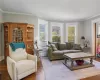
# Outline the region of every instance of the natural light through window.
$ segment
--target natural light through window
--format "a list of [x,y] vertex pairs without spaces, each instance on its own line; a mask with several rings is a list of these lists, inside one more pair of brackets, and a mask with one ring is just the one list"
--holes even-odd
[[52,41],[55,42],[60,42],[61,40],[60,31],[60,27],[56,26],[52,26]]
[[45,31],[46,33],[45,28],[45,24],[41,24],[39,25],[40,31],[40,41],[45,41],[46,38],[45,33],[46,35]]
[[71,26],[69,26],[68,29],[68,42],[75,42],[75,27]]

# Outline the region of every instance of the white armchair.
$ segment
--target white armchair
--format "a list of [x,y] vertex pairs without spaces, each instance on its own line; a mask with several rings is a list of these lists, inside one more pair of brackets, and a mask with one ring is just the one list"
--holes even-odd
[[10,44],[9,46],[9,56],[7,58],[7,69],[10,76],[12,80],[19,80],[37,71],[37,57],[26,53],[25,49],[21,48],[19,48],[14,51],[11,49]]

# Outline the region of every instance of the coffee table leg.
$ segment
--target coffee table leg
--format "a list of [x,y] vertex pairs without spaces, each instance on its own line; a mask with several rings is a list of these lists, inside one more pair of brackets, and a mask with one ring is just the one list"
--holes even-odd
[[67,58],[65,58],[65,65],[67,62]]
[[71,60],[71,66],[73,69],[73,60]]
[[93,64],[93,58],[90,58],[90,64]]

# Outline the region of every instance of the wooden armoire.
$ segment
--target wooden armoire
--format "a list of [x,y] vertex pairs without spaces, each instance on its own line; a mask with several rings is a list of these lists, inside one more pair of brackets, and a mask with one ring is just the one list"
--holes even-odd
[[34,48],[34,38],[33,40],[34,36],[34,25],[29,24],[25,23],[19,23],[5,22],[4,24],[3,22],[4,28],[4,47],[5,59],[8,55],[9,57],[9,44],[12,42],[24,42],[26,46],[26,49],[27,53],[32,54],[34,54],[34,50],[33,52]]

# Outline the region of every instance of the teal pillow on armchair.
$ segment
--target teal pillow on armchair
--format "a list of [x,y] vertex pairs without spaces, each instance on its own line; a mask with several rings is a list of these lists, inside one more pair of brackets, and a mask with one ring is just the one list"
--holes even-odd
[[24,42],[15,43],[13,42],[11,43],[10,44],[10,45],[13,51],[14,51],[19,48],[23,48],[24,50],[25,46]]

